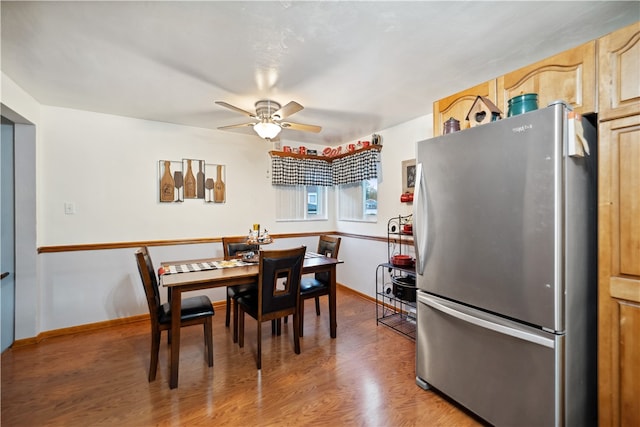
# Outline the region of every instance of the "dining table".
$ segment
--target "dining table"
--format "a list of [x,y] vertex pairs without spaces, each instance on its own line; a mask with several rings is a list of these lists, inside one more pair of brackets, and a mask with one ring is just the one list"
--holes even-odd
[[[169,384],[171,389],[178,387],[178,374],[180,351],[180,334],[182,294],[190,291],[255,283],[259,282],[259,264],[240,259],[234,260],[225,260],[221,258],[196,259],[162,262],[159,271],[160,284],[168,289],[170,295],[171,314],[170,379]],[[306,252],[303,265],[302,274],[328,272],[330,280],[329,306],[330,316],[330,338],[336,338],[337,323],[336,318],[336,266],[344,261],[312,252]]]

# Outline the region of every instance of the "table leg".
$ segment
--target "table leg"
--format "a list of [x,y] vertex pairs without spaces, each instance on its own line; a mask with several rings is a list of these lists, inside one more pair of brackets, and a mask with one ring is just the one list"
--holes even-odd
[[330,322],[330,334],[331,338],[336,338],[337,332],[336,309],[336,268],[335,264],[330,267],[330,289],[329,300]]
[[171,346],[170,369],[170,388],[172,389],[177,388],[178,384],[179,352],[180,354],[180,335],[181,329],[180,325],[181,303],[181,292],[178,286],[177,288],[172,290],[171,307],[172,315],[171,322]]

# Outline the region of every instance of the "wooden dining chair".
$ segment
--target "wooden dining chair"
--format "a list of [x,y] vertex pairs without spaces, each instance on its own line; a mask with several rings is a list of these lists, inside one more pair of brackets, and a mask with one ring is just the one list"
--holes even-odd
[[[237,297],[242,294],[248,292],[257,290],[257,283],[237,285],[227,287],[226,300],[225,327],[229,327],[230,323],[230,317],[231,307],[233,304],[233,342],[236,343],[238,339],[238,320]],[[239,253],[251,251],[259,252],[261,246],[257,245],[246,244],[247,236],[235,236],[233,237],[222,237],[223,252],[225,260],[237,258]]]
[[[319,297],[325,295],[329,295],[330,289],[330,281],[329,272],[320,272],[311,277],[304,277],[301,279],[300,290],[301,297],[300,304],[300,314],[299,318],[300,324],[300,337],[304,334],[303,328],[304,322],[304,300],[314,298],[317,316],[320,316],[320,308]],[[341,237],[335,237],[324,235],[320,235],[317,252],[328,257],[337,259],[341,241]]]
[[[244,347],[244,314],[246,313],[257,320],[257,369],[261,369],[261,338],[262,323],[266,321],[272,321],[272,333],[280,333],[280,319],[289,315],[293,315],[294,342],[294,350],[296,354],[300,354],[299,327],[299,321],[300,282],[306,249],[304,246],[296,249],[261,251],[259,259],[259,281],[256,292],[251,292],[240,295],[237,300],[239,311],[239,346]],[[274,328],[274,321],[277,321],[277,328]]]
[[[165,330],[171,332],[171,309],[169,303],[161,304],[159,290],[154,268],[146,248],[142,248],[136,251],[135,255],[139,272],[145,292],[151,320],[151,352],[148,382],[154,381],[156,376],[161,332]],[[201,324],[203,325],[206,350],[206,358],[209,367],[213,366],[212,316],[214,315],[214,310],[210,300],[206,295],[183,298],[181,310],[181,327]]]

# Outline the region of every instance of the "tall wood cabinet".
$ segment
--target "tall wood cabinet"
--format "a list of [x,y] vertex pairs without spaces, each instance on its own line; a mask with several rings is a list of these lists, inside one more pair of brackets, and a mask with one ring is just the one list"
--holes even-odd
[[599,196],[598,217],[599,257],[598,261],[599,335],[598,365],[599,387],[599,426],[640,426],[640,73],[638,69],[640,62],[640,22],[599,39]]

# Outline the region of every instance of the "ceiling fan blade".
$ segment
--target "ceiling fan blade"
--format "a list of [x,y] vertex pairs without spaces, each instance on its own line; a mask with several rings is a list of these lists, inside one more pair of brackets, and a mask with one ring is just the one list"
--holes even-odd
[[238,124],[230,125],[219,127],[216,129],[223,130],[236,128],[247,127],[253,127],[255,123],[241,123],[243,124]]
[[256,115],[247,111],[232,105],[223,101],[215,101],[215,103],[219,105],[237,112],[248,116],[256,119]]
[[322,128],[319,126],[306,124],[302,124],[290,122],[282,122],[280,124],[283,129],[289,129],[303,131],[316,133],[320,132]]
[[304,109],[304,107],[296,102],[292,101],[273,113],[271,116],[274,120],[281,120]]

